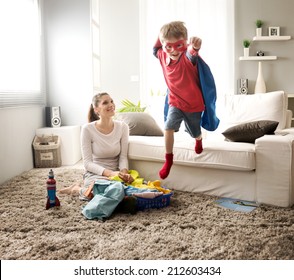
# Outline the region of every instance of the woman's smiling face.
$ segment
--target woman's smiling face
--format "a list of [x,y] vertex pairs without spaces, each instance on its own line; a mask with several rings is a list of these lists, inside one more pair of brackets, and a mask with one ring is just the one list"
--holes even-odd
[[99,114],[99,116],[113,116],[115,113],[115,105],[113,99],[108,95],[103,95],[100,100],[98,107],[95,108],[95,112]]

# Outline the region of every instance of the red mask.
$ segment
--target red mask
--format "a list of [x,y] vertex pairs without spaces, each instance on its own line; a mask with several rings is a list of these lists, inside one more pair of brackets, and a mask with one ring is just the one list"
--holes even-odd
[[167,43],[163,45],[164,48],[167,53],[170,53],[176,50],[177,51],[182,52],[186,50],[187,49],[187,45],[186,40],[180,40],[178,41],[177,41],[173,43]]

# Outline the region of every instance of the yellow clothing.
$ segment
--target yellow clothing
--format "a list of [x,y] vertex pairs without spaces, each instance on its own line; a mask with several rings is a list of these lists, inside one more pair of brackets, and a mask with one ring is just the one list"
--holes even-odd
[[[128,172],[132,177],[135,180],[130,184],[133,186],[135,186],[139,184],[143,184],[144,179],[143,178],[139,178],[139,174],[138,171],[134,170],[129,170],[129,172]],[[123,182],[123,180],[117,175],[109,178],[112,180]]]
[[[151,189],[155,189],[160,192],[162,192],[165,194],[167,194],[171,192],[171,190],[161,187],[161,184],[159,180],[152,181],[148,181],[148,183],[146,184],[144,184],[144,179],[139,177],[139,175],[138,171],[134,170],[129,170],[129,174],[133,177],[134,181],[131,184],[131,186],[138,188]],[[110,178],[111,180],[120,181],[122,182],[123,180],[117,175]]]
[[163,188],[162,186],[161,188],[161,184],[159,180],[154,180],[156,181],[148,181],[148,183],[146,184],[138,184],[134,186],[137,188],[154,189],[155,189],[160,192],[164,192],[162,193],[166,194],[171,192],[171,190]]

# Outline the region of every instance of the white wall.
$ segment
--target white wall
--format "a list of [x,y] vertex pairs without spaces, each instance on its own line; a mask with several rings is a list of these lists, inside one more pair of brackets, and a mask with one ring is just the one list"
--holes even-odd
[[32,144],[35,133],[35,129],[43,126],[43,121],[44,109],[41,107],[26,107],[22,108],[18,108],[0,109],[0,125],[1,129],[0,138],[0,184],[9,179],[27,170],[33,169],[33,163]]
[[[62,125],[74,125],[86,123],[87,112],[93,95],[92,84],[91,38],[90,21],[90,0],[45,0],[45,37],[47,69],[48,106],[61,106],[62,120]],[[132,77],[139,79],[139,0],[100,0],[100,34],[101,74],[101,90],[110,93],[119,108],[121,100],[127,98],[131,100],[138,101],[140,97],[139,88],[139,81],[131,81]]]
[[139,0],[125,0],[121,1],[117,0],[100,0],[100,8],[101,52],[101,78],[102,90],[109,92],[116,103],[117,107],[121,107],[120,100],[127,98],[136,103],[140,100],[139,81],[131,81],[132,76],[138,77],[140,80],[140,68],[139,29]]
[[288,93],[294,93],[293,72],[294,74],[294,27],[293,20],[294,0],[236,0],[235,4],[235,54],[236,84],[235,88],[237,89],[237,79],[246,77],[249,81],[249,92],[253,93],[257,76],[258,64],[256,61],[239,61],[239,56],[243,56],[243,47],[242,45],[243,39],[252,39],[256,33],[255,20],[258,19],[264,20],[263,35],[268,35],[268,26],[280,26],[281,35],[292,35],[291,41],[252,42],[250,49],[250,55],[255,55],[257,51],[262,50],[268,55],[275,55],[279,58],[274,61],[266,61],[262,62],[263,74],[266,83],[267,91],[283,90]]
[[47,81],[48,106],[61,106],[61,113],[62,125],[78,125],[87,122],[87,111],[91,102],[92,94],[92,73],[91,50],[90,13],[90,0],[45,0],[44,5],[44,25]]

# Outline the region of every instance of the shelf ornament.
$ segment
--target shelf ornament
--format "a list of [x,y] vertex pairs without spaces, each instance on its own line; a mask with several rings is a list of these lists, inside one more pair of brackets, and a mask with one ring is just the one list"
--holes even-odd
[[257,19],[255,23],[256,27],[256,35],[257,37],[261,37],[262,35],[262,29],[263,21],[259,19]]
[[251,42],[250,40],[246,39],[243,40],[244,53],[244,57],[248,57],[249,55],[249,49]]
[[256,82],[255,87],[255,93],[266,93],[266,87],[263,75],[262,68],[262,63],[260,60],[258,63],[258,73]]
[[280,36],[280,27],[269,27],[269,36],[272,37]]

